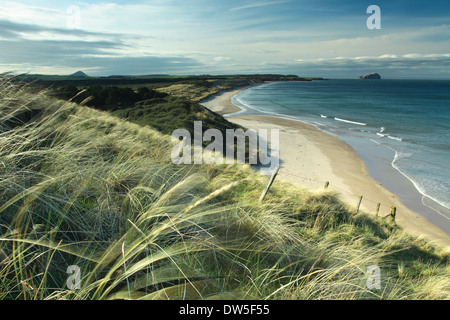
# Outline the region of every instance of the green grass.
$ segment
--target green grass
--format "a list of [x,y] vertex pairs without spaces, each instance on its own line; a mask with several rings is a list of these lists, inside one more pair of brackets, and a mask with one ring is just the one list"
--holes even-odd
[[[229,122],[222,116],[212,112],[189,97],[200,95],[205,87],[212,88],[216,93],[220,88],[211,84],[207,81],[195,81],[192,85],[200,90],[191,92],[185,87],[190,85],[180,85],[183,90],[191,93],[185,96],[176,96],[144,87],[135,89],[130,88],[108,87],[96,86],[81,90],[74,86],[64,87],[52,90],[52,95],[58,98],[79,103],[101,110],[110,112],[115,116],[143,126],[148,126],[157,130],[162,133],[171,135],[177,129],[187,129],[192,136],[194,136],[194,121],[202,121],[202,135],[209,129],[219,130],[225,137],[227,129],[245,129],[240,126]],[[246,140],[246,151],[245,158],[249,160],[249,144]],[[207,142],[203,142],[203,146],[207,147]],[[226,150],[220,150],[223,154]]]
[[[442,250],[409,235],[391,222],[361,213],[357,215],[332,192],[314,193],[276,180],[262,204],[258,199],[267,182],[267,177],[257,174],[249,165],[173,165],[169,157],[173,145],[169,136],[98,110],[48,97],[45,93],[33,94],[4,76],[0,81],[0,299],[343,299],[450,299],[449,255]],[[368,290],[366,269],[372,265],[380,266],[381,273],[381,290]],[[70,264],[81,268],[81,289],[69,289],[66,284]]]
[[194,133],[194,121],[202,121],[203,131],[212,128],[216,128],[225,134],[225,129],[236,129],[240,127],[228,121],[221,116],[214,113],[196,103],[180,97],[167,96],[163,98],[155,98],[137,102],[135,106],[120,110],[114,111],[112,114],[143,126],[149,126],[154,128],[161,132],[169,135],[175,130],[181,128],[187,129],[193,137]]
[[[199,102],[223,90],[228,90],[232,88],[232,85],[228,83],[222,84],[215,81],[208,81],[183,82],[175,84],[156,89],[159,91],[170,94],[171,96],[182,97],[186,98],[192,101]],[[249,84],[244,82],[240,85],[244,86]]]

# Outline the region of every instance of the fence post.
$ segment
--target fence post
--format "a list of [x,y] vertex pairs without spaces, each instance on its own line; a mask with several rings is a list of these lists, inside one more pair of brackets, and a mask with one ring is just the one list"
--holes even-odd
[[359,210],[363,197],[364,196],[360,196],[358,204],[356,210],[356,214],[358,214]]
[[378,203],[376,209],[376,216],[378,217],[379,212],[381,204],[382,203]]
[[329,186],[329,181],[326,181],[324,187],[324,189],[327,189]]
[[259,200],[261,203],[264,199],[274,180],[279,170],[278,166],[275,171],[272,174],[268,184],[261,195],[259,199]]
[[390,216],[393,222],[394,220],[395,222],[396,212],[396,208],[397,207],[393,206],[391,207]]

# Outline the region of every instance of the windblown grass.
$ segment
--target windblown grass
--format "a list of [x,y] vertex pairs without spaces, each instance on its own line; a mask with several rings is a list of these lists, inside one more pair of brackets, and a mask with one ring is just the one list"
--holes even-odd
[[[267,181],[267,177],[259,175],[246,165],[173,165],[169,157],[173,144],[168,136],[87,107],[48,98],[45,93],[29,94],[25,87],[12,83],[9,75],[0,78],[0,299],[342,299],[450,299],[449,255],[419,239],[411,237],[392,223],[363,214],[356,215],[333,192],[315,193],[276,181],[262,204],[258,199]],[[375,264],[381,269],[381,290],[369,290],[366,285],[367,278],[366,269]],[[68,287],[68,267],[73,265],[80,267],[80,288]]]

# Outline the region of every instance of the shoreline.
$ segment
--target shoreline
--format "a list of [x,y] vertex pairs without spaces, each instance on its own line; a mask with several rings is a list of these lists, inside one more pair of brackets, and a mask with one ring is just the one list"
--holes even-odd
[[[329,189],[335,191],[343,201],[355,207],[359,200],[359,195],[363,196],[360,209],[370,214],[375,214],[377,203],[381,203],[379,216],[386,216],[390,211],[391,206],[397,206],[396,223],[413,236],[424,238],[428,241],[449,249],[450,245],[450,238],[444,231],[428,220],[422,215],[405,206],[398,195],[391,192],[369,175],[369,171],[364,161],[351,146],[336,136],[329,134],[303,122],[270,116],[260,115],[256,116],[236,115],[229,115],[226,120],[254,130],[263,129],[279,129],[280,135],[280,170],[276,178],[312,190],[323,190],[326,181],[329,181]],[[215,95],[215,96],[200,104],[215,112],[224,115],[237,112],[241,110],[230,101],[235,94],[254,86],[249,86]],[[406,186],[405,182],[399,179],[401,185]]]
[[236,113],[242,110],[231,102],[231,98],[238,93],[247,89],[257,86],[257,85],[250,85],[243,87],[220,92],[209,97],[205,100],[198,102],[207,108],[212,111],[218,114],[223,116],[229,114]]

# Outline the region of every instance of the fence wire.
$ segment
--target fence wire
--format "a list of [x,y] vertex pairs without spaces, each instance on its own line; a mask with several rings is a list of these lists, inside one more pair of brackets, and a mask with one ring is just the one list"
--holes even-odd
[[[373,199],[368,198],[363,194],[357,194],[352,192],[348,190],[335,185],[328,181],[321,181],[307,177],[297,174],[292,173],[280,168],[278,174],[282,173],[284,175],[290,176],[299,179],[317,184],[318,188],[323,188],[324,190],[331,189],[329,188],[339,191],[339,193],[349,195],[355,198],[355,205],[359,200],[362,195],[362,202],[369,202],[373,204],[373,211],[378,213],[380,215],[385,212],[389,213],[392,207],[384,204],[380,201]],[[379,203],[380,206],[377,212],[377,207]],[[365,205],[366,209],[369,206]]]

